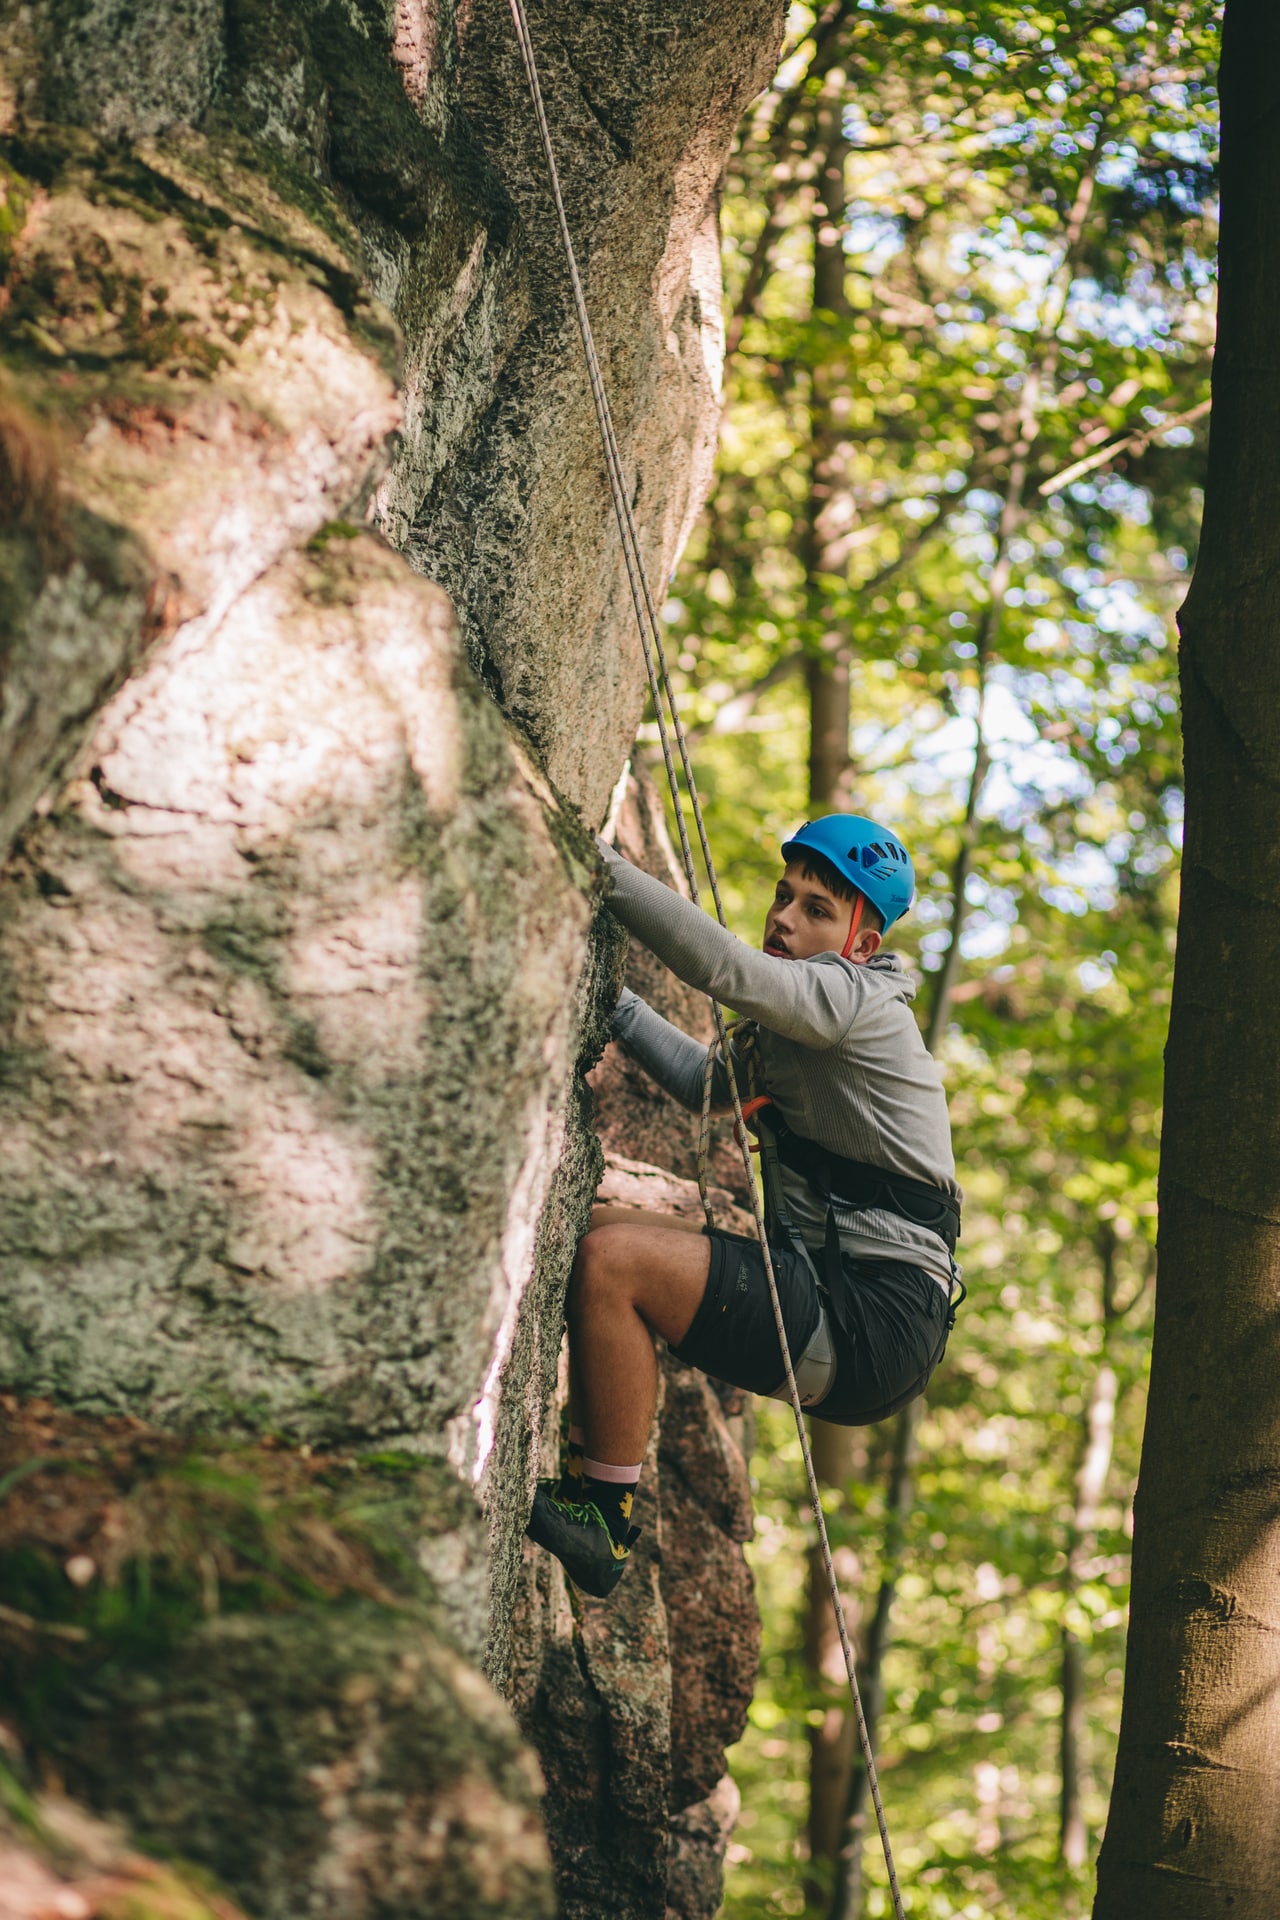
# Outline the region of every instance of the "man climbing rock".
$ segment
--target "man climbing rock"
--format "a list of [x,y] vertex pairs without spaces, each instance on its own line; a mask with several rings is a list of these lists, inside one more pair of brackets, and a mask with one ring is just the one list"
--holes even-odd
[[[881,940],[912,903],[914,873],[898,837],[864,817],[833,815],[806,824],[781,848],[784,863],[758,953],[600,841],[612,884],[610,908],[679,978],[743,1015],[731,1038],[735,1073],[760,1137],[769,1246],[800,1399],[815,1418],[867,1425],[895,1411],[923,1390],[942,1355],[962,1289],[954,1259],[960,1204],[943,1085],[910,1010],[915,983]],[[624,1207],[597,1206],[576,1258],[569,1292],[570,1428],[560,1481],[538,1486],[528,1528],[584,1591],[603,1598],[621,1579],[635,1534],[630,1516],[657,1397],[656,1332],[683,1360],[726,1382],[772,1397],[790,1397],[759,1241]],[[702,1103],[706,1050],[625,989],[615,1012],[614,1032],[655,1081],[693,1111]],[[723,1061],[714,1068],[712,1098],[718,1108],[730,1099]]]

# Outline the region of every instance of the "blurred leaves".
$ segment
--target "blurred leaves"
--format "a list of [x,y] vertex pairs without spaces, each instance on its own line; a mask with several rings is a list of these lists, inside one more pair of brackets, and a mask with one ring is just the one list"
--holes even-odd
[[[850,663],[854,808],[892,821],[916,855],[918,901],[894,942],[923,973],[922,1020],[952,935],[951,881],[976,743],[979,637],[989,634],[983,782],[943,1059],[967,1204],[963,1248],[971,1296],[930,1396],[899,1596],[882,1741],[890,1816],[917,1920],[965,1914],[1034,1920],[1087,1909],[1086,1881],[1057,1863],[1058,1661],[1063,1625],[1083,1643],[1089,1694],[1085,1803],[1095,1838],[1103,1816],[1118,1714],[1128,1566],[1127,1514],[1141,1430],[1154,1263],[1161,1073],[1176,920],[1181,770],[1173,619],[1195,560],[1207,422],[1213,340],[1218,9],[1069,0],[1043,6],[864,3],[792,9],[788,58],[739,139],[723,199],[730,354],[718,485],[671,590],[667,613],[730,919],[756,940],[783,836],[806,811],[806,660],[836,651]],[[798,1449],[784,1409],[760,1410],[756,1566],[766,1623],[766,1671],[735,1766],[747,1809],[730,1858],[727,1915],[800,1913],[807,1727],[833,1701],[813,1698],[798,1645],[806,1534]],[[1066,1578],[1086,1406],[1103,1352],[1120,1379],[1113,1464],[1081,1577]],[[866,1611],[877,1589],[888,1434],[869,1433],[865,1466],[831,1511],[834,1542],[856,1556],[855,1600]],[[813,307],[813,231],[833,98],[849,149],[844,179],[845,317]],[[813,501],[827,483],[842,516],[816,579],[802,564]],[[998,532],[1021,457],[1028,477],[997,590]],[[811,431],[818,386],[839,442],[820,471]],[[1113,441],[1125,443],[1078,480],[1038,489]],[[886,1912],[882,1873],[870,1859],[869,1914]]]

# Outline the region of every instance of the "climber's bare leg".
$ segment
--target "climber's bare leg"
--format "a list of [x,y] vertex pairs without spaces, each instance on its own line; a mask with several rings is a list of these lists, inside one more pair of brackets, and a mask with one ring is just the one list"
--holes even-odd
[[594,1204],[591,1216],[591,1230],[611,1224],[638,1224],[662,1230],[672,1230],[702,1235],[705,1222],[700,1218],[689,1218],[659,1213],[640,1207],[634,1207],[610,1202]]
[[[609,1202],[594,1204],[591,1215],[590,1231],[612,1224],[635,1224],[696,1234],[703,1233],[702,1220],[657,1213],[643,1208]],[[583,1425],[583,1402],[577,1364],[571,1347],[569,1365],[568,1415],[572,1426],[581,1429]]]
[[586,1456],[611,1465],[634,1465],[644,1459],[656,1400],[658,1372],[653,1340],[655,1332],[676,1347],[687,1333],[703,1297],[710,1269],[710,1247],[698,1223],[632,1209],[595,1208],[592,1228],[580,1243],[569,1290],[571,1377],[571,1418],[584,1429]]

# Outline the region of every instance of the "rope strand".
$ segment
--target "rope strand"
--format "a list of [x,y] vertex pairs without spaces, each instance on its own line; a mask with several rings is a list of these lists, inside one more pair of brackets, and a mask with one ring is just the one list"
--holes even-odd
[[[723,927],[726,921],[687,741],[670,678],[657,613],[645,569],[569,228],[523,0],[509,0],[554,200],[644,658],[679,835],[683,865],[694,904],[701,899],[670,738],[673,730],[717,919]],[[778,1291],[759,1192],[752,1169],[747,1136],[723,1013],[717,1001],[709,997],[716,1033],[715,1045],[725,1064],[738,1142],[741,1147],[792,1409],[796,1421],[810,1497],[848,1681],[857,1730],[885,1860],[895,1920],[906,1920],[843,1605],[835,1570]],[[700,1132],[700,1190],[709,1224],[713,1218],[707,1194],[705,1140],[715,1053],[709,1049],[704,1081],[703,1122]],[[664,696],[672,721],[669,729],[664,708]]]
[[715,1218],[709,1195],[707,1174],[710,1136],[712,1083],[718,1048],[714,1040],[707,1050],[704,1066],[702,1104],[699,1122],[697,1149],[697,1184],[708,1230],[715,1230]]

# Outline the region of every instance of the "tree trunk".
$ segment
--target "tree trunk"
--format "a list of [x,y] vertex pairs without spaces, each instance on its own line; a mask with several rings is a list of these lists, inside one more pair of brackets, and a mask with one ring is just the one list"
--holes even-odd
[[[1104,1362],[1098,1367],[1085,1416],[1084,1446],[1079,1470],[1065,1583],[1068,1602],[1083,1578],[1083,1568],[1095,1545],[1097,1509],[1102,1496],[1111,1459],[1117,1384],[1114,1368]],[[1068,1622],[1062,1628],[1060,1771],[1061,1775],[1060,1850],[1062,1859],[1074,1869],[1083,1865],[1087,1855],[1088,1839],[1081,1803],[1082,1744],[1086,1723],[1083,1651]]]
[[1186,839],[1169,1045],[1160,1193],[1160,1245],[1150,1397],[1137,1497],[1129,1655],[1114,1789],[1099,1869],[1096,1920],[1273,1920],[1280,1907],[1280,1324],[1280,1016],[1274,971],[1280,944],[1280,788],[1274,775],[1280,724],[1280,221],[1280,13],[1266,0],[1227,0],[1221,79],[1223,122],[1221,292],[1203,545],[1181,622],[1186,768]]
[[[860,1666],[860,1684],[868,1736],[875,1751],[884,1694],[884,1662],[892,1643],[892,1617],[901,1565],[904,1530],[912,1504],[917,1429],[923,1402],[917,1399],[897,1415],[892,1462],[887,1492],[882,1576]],[[858,1920],[863,1902],[863,1873],[871,1783],[861,1756],[854,1753],[843,1814],[830,1920]]]
[[[902,1536],[912,1505],[915,1434],[923,1403],[915,1399],[897,1418],[885,1510],[885,1560],[860,1668],[862,1706],[871,1748],[874,1752],[885,1695],[885,1658],[892,1644],[892,1615],[902,1560]],[[831,1907],[831,1920],[857,1920],[862,1910],[862,1870],[867,1829],[867,1808],[871,1802],[871,1779],[850,1735],[850,1765]]]
[[1087,1858],[1088,1838],[1081,1803],[1081,1778],[1082,1752],[1087,1724],[1087,1708],[1082,1647],[1076,1635],[1064,1624],[1061,1633],[1060,1679],[1061,1703],[1060,1742],[1060,1811],[1059,1852],[1063,1862],[1074,1869],[1081,1867]]
[[[847,482],[842,444],[848,395],[848,367],[837,355],[815,364],[810,377],[810,494],[805,539],[805,557],[811,618],[826,622],[821,576],[842,572],[854,509]],[[846,805],[852,768],[849,751],[850,711],[849,655],[846,636],[837,627],[824,624],[818,651],[809,654],[805,661],[810,717],[809,804],[812,816],[839,810]],[[818,119],[817,139],[822,158],[811,221],[813,260],[812,311],[832,315],[839,323],[850,315],[845,286],[845,171],[850,147],[840,128],[844,80],[829,81]]]
[[[805,1893],[811,1904],[825,1904],[830,1875],[839,1847],[854,1739],[847,1703],[847,1678],[822,1555],[816,1542],[808,1551],[804,1646],[805,1665],[814,1702],[824,1708],[822,1722],[810,1727],[810,1780],[808,1834],[810,1860],[819,1869],[810,1875]],[[813,1421],[809,1426],[811,1450],[820,1487],[845,1492],[861,1463],[865,1466],[865,1444],[856,1430]],[[845,1546],[834,1553],[850,1634],[856,1637],[859,1565],[856,1554]]]
[[810,722],[809,802],[811,818],[842,809],[847,803],[849,782],[852,769],[849,748],[851,712],[849,663],[847,655],[838,645],[821,657],[810,657],[805,663]]
[[976,739],[964,814],[959,829],[959,841],[950,876],[951,916],[941,966],[935,975],[924,1036],[928,1051],[936,1054],[946,1032],[952,997],[959,974],[962,936],[966,917],[967,885],[978,835],[978,804],[986,778],[990,755],[986,732],[986,695],[989,660],[986,643],[993,623],[990,608],[983,617],[977,661],[978,699],[975,720]]

